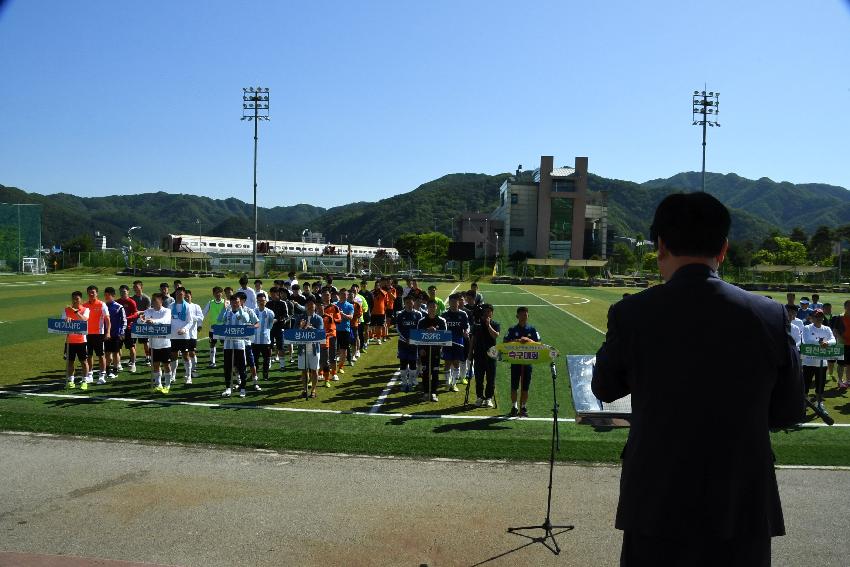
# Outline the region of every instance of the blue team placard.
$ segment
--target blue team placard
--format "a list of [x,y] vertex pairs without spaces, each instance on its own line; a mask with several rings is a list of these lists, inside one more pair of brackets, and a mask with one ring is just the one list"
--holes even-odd
[[131,336],[134,338],[168,338],[171,331],[171,324],[160,324],[135,322],[131,328]]
[[409,344],[428,346],[452,346],[452,335],[451,331],[445,330],[441,330],[429,331],[428,330],[416,330],[410,330]]
[[254,337],[255,329],[253,325],[233,324],[216,324],[211,327],[214,339],[233,339],[240,340],[251,339]]
[[78,334],[87,335],[87,321],[81,320],[74,320],[58,319],[48,318],[48,333],[61,334]]
[[284,329],[284,343],[295,344],[313,344],[324,343],[326,339],[326,334],[324,329]]

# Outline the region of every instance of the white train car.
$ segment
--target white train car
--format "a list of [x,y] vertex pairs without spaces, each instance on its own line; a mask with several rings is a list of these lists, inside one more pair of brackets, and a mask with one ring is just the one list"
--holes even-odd
[[[253,253],[253,243],[251,239],[192,235],[188,234],[170,234],[162,239],[162,250],[169,252],[187,251],[205,253],[213,255],[244,255]],[[257,241],[258,254],[283,256],[310,257],[324,256],[346,258],[348,251],[348,245],[321,244],[308,242],[278,241]],[[353,259],[364,259],[375,258],[381,250],[390,260],[398,260],[399,256],[397,249],[388,247],[374,247],[351,245],[351,254]]]

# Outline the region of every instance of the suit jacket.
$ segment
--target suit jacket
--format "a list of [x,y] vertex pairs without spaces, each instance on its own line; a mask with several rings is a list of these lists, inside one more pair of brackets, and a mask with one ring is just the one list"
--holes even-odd
[[633,415],[628,439],[622,454],[621,491],[615,527],[655,536],[700,535],[719,537],[785,535],[768,429],[798,424],[806,415],[799,355],[782,305],[723,282],[707,265],[693,264],[680,268],[668,282],[624,299],[609,308],[607,338],[598,352],[591,388],[598,398],[607,402],[631,393]]

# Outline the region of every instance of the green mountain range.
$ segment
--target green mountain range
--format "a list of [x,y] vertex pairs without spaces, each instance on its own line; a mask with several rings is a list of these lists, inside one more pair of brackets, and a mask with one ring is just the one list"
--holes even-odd
[[[497,206],[499,187],[511,174],[492,175],[457,172],[426,183],[411,191],[374,202],[360,202],[329,208],[308,204],[258,209],[260,239],[298,240],[304,228],[323,233],[328,241],[375,245],[378,239],[388,246],[399,234],[438,231],[451,235],[450,219],[466,211],[488,212]],[[167,233],[198,233],[220,236],[250,237],[253,227],[253,206],[235,198],[221,200],[192,195],[159,193],[84,198],[62,192],[46,196],[0,185],[0,203],[39,203],[43,205],[43,244],[64,244],[81,235],[93,235],[96,231],[107,236],[108,246],[114,246],[131,226],[142,226],[133,234],[149,245],[156,246]],[[821,224],[833,228],[850,223],[850,191],[833,185],[777,183],[766,178],[751,180],[732,174],[706,173],[706,190],[716,196],[731,209],[733,217],[732,239],[759,242],[773,231],[787,234],[796,226],[811,235]],[[588,185],[591,191],[608,191],[609,226],[619,234],[632,236],[648,234],[653,211],[662,198],[673,191],[697,191],[701,186],[701,173],[688,171],[669,178],[637,183],[589,175]]]

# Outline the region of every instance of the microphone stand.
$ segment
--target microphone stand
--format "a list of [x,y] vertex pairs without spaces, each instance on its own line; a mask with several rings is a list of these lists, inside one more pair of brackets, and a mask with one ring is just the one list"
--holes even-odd
[[[562,529],[566,531],[575,529],[575,525],[553,525],[551,521],[551,508],[553,481],[553,475],[555,459],[555,452],[559,450],[559,439],[558,416],[559,407],[557,399],[556,379],[557,375],[555,361],[552,360],[550,367],[552,377],[553,397],[553,406],[552,411],[553,419],[551,449],[550,454],[549,479],[546,516],[542,524],[529,526],[511,527],[507,529],[508,533],[514,533],[520,530],[527,530],[542,529],[545,533],[540,537],[531,537],[524,534],[517,534],[528,538],[535,542],[540,542],[557,556],[561,550],[555,538],[554,529]],[[546,542],[551,538],[554,548],[550,547]]]

